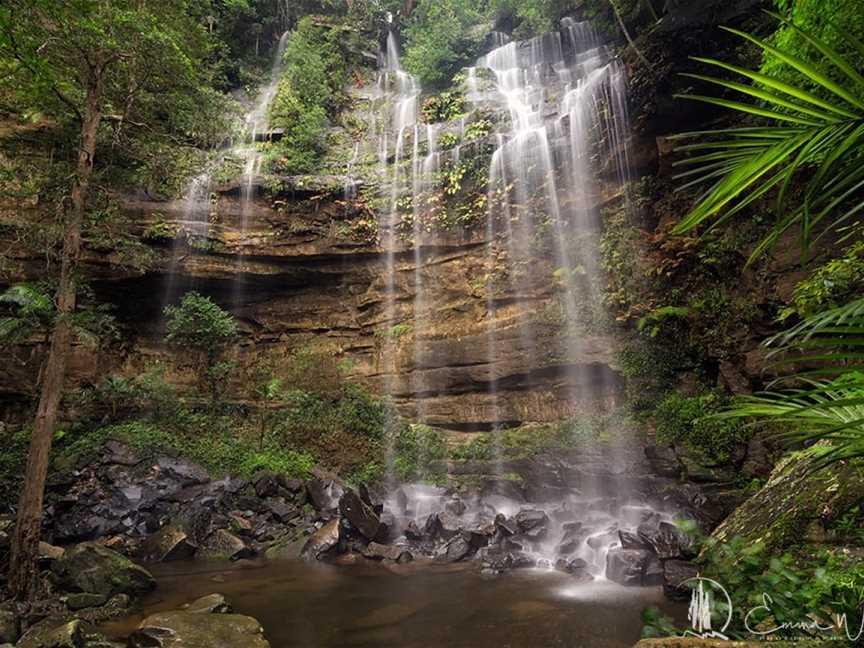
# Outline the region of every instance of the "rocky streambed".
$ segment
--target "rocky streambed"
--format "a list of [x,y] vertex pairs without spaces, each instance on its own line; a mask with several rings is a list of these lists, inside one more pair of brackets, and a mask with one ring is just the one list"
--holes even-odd
[[[177,455],[144,453],[114,439],[106,443],[95,460],[52,477],[42,549],[46,598],[32,609],[5,608],[9,629],[5,642],[34,631],[60,634],[68,638],[17,644],[37,648],[116,645],[86,630],[114,618],[131,619],[110,628],[114,640],[131,646],[242,645],[211,637],[208,643],[170,643],[205,623],[181,607],[209,594],[225,594],[229,600],[206,612],[221,613],[233,606],[252,620],[223,617],[210,628],[241,632],[266,642],[253,618],[259,619],[274,646],[352,645],[349,629],[366,627],[370,638],[355,645],[431,645],[487,626],[513,646],[530,645],[538,624],[548,623],[548,645],[575,645],[565,635],[588,636],[605,624],[593,646],[624,646],[638,639],[641,608],[688,594],[681,582],[694,575],[692,540],[672,522],[680,514],[696,519],[707,512],[691,507],[703,496],[647,473],[612,471],[558,457],[510,462],[508,470],[458,488],[405,484],[381,493],[362,484],[353,486],[322,470],[306,481],[264,471],[250,479],[213,477],[200,466]],[[418,637],[406,643],[385,639],[395,626]],[[12,517],[2,520],[1,544],[11,531]]]

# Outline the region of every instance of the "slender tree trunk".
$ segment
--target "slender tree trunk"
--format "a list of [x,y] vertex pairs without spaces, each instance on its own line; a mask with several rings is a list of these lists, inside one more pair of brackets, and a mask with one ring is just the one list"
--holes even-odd
[[36,565],[41,528],[44,491],[53,436],[64,385],[73,331],[71,319],[76,307],[76,270],[81,248],[81,228],[86,205],[96,146],[96,136],[101,117],[103,78],[102,65],[97,65],[91,70],[81,127],[81,136],[75,179],[71,193],[71,206],[64,212],[65,227],[58,292],[57,316],[42,381],[40,398],[33,427],[24,480],[19,501],[9,578],[12,593],[18,600],[29,600],[34,596],[37,576]]
[[650,71],[650,64],[648,60],[636,46],[617,7],[616,0],[609,0],[609,4],[610,4],[621,29],[629,45],[640,59]]

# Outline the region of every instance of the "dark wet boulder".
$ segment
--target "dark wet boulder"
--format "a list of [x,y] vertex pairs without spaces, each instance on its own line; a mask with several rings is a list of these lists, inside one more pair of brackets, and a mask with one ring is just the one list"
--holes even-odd
[[80,592],[71,594],[66,597],[66,604],[69,609],[75,611],[89,608],[100,607],[108,602],[108,598],[106,595],[86,592]]
[[637,532],[623,529],[619,529],[618,533],[620,544],[623,549],[628,549],[643,550],[651,548],[650,544],[645,541],[639,536]]
[[565,524],[563,533],[556,552],[560,555],[570,554],[576,551],[584,541],[588,531],[584,528],[580,522],[573,522]]
[[417,524],[414,520],[410,520],[406,526],[404,532],[405,536],[408,540],[412,540],[417,541],[422,540],[424,536],[424,531],[421,531]]
[[687,558],[695,557],[694,539],[671,523],[661,522],[657,525],[646,523],[640,525],[637,530],[638,539],[647,545],[660,559]]
[[444,546],[436,556],[436,561],[451,563],[463,560],[473,555],[476,551],[477,547],[473,546],[469,533],[461,533],[452,537]]
[[148,561],[163,562],[188,559],[193,557],[197,550],[197,545],[192,542],[185,531],[173,525],[167,525],[160,530],[146,539],[141,550],[141,556]]
[[346,489],[339,501],[339,510],[343,519],[348,521],[351,527],[368,540],[374,539],[378,533],[380,525],[380,519],[371,506],[364,502],[360,496],[352,489]]
[[221,559],[236,560],[253,557],[256,553],[252,548],[248,547],[244,541],[235,535],[225,529],[215,529],[205,540],[199,549],[198,555],[203,558],[212,559]]
[[306,491],[310,502],[317,511],[324,512],[329,512],[336,509],[344,490],[340,484],[333,479],[323,478],[314,478],[307,481],[305,485]]
[[651,555],[646,562],[643,569],[642,578],[642,586],[655,586],[662,585],[664,581],[664,568],[661,560],[655,555]]
[[266,509],[272,519],[280,523],[285,523],[299,516],[300,512],[295,506],[286,502],[283,497],[267,499],[264,504]]
[[270,644],[263,636],[263,630],[258,621],[251,617],[234,614],[203,614],[186,611],[175,611],[158,613],[147,617],[129,640],[129,648],[213,648],[218,647],[269,648]]
[[684,601],[689,600],[691,593],[691,589],[688,582],[695,578],[698,574],[698,569],[693,563],[681,560],[667,560],[663,562],[663,588],[664,592],[669,599]]
[[568,558],[559,558],[554,565],[555,569],[571,575],[581,581],[586,581],[593,580],[593,575],[590,574],[588,564],[584,559],[578,558],[566,559]]
[[105,464],[114,464],[131,467],[141,463],[142,459],[141,454],[136,450],[124,443],[113,439],[108,439],[103,446],[102,461]]
[[642,584],[643,573],[646,566],[651,557],[651,553],[644,550],[610,549],[606,558],[606,577],[616,583],[629,586],[637,586]]
[[306,542],[301,551],[301,556],[309,558],[320,559],[331,553],[335,553],[340,543],[340,522],[337,517],[324,525],[314,533]]
[[462,530],[463,525],[457,517],[448,511],[442,511],[435,514],[431,514],[427,519],[424,530],[424,534],[431,539],[440,538],[448,541]]
[[519,530],[523,533],[547,526],[549,522],[549,518],[544,511],[537,509],[523,509],[518,512],[514,518]]
[[168,457],[158,457],[155,468],[163,479],[174,481],[185,487],[200,484],[204,484],[210,481],[209,473],[202,467],[195,463],[182,458]]
[[70,591],[78,591],[94,593],[110,596],[120,593],[133,595],[145,593],[155,587],[155,581],[148,571],[120,554],[99,544],[89,542],[80,544],[66,551],[62,558],[54,562],[51,569],[57,576],[61,587]]
[[282,477],[277,473],[270,471],[263,471],[255,474],[252,481],[255,493],[259,498],[275,497],[279,495],[282,484]]
[[519,532],[519,527],[515,520],[506,518],[503,514],[497,514],[494,520],[494,523],[497,533],[504,537],[513,536]]

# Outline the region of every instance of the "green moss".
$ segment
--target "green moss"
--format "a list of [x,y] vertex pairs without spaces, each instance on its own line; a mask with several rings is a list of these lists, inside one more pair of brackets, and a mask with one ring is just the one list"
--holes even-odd
[[723,408],[725,401],[718,394],[711,392],[689,398],[673,391],[661,400],[654,412],[657,441],[662,444],[682,445],[702,453],[712,465],[721,464],[729,461],[735,448],[746,442],[751,434],[742,422],[736,419],[720,419],[711,417]]
[[814,270],[809,277],[798,284],[794,291],[791,305],[781,310],[778,318],[782,321],[794,316],[804,318],[812,316],[821,311],[840,306],[861,294],[864,283],[864,242],[858,242],[846,248],[841,256],[831,260]]

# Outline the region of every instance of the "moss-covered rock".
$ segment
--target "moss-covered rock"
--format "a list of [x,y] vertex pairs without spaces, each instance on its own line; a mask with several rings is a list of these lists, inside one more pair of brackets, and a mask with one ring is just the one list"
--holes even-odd
[[145,593],[155,587],[155,580],[147,570],[118,553],[96,543],[86,542],[78,545],[67,551],[63,557],[55,562],[52,569],[57,576],[62,587],[70,590],[111,596],[122,593],[133,595]]
[[737,536],[753,543],[761,542],[771,549],[777,549],[801,540],[806,531],[815,524],[825,528],[852,507],[864,500],[864,467],[859,463],[842,463],[814,472],[812,455],[788,458],[777,465],[763,488],[734,511],[712,534],[715,539],[723,543]]
[[263,630],[257,620],[248,616],[233,614],[205,614],[190,612],[174,611],[154,614],[145,619],[138,630],[130,639],[130,646],[134,648],[210,648],[217,647],[269,648],[270,644],[263,636]]

